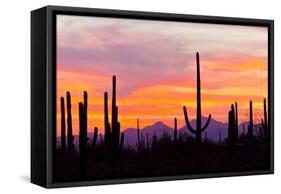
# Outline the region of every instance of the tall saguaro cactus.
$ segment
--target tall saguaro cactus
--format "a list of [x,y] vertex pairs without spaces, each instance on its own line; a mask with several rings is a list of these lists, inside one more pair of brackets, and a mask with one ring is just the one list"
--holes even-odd
[[137,130],[138,140],[137,147],[140,148],[141,146],[140,132],[140,121],[141,120],[137,119]]
[[85,123],[85,127],[87,131],[87,119],[88,105],[88,95],[86,91],[84,91],[83,94],[84,103],[83,106],[84,111]]
[[107,92],[105,92],[104,97],[104,115],[105,135],[105,143],[107,147],[111,152],[116,153],[118,149],[123,147],[124,139],[124,133],[121,133],[121,138],[120,135],[120,131],[121,125],[120,127],[120,122],[118,122],[118,108],[116,104],[116,76],[113,76],[112,82],[113,86],[112,91],[112,108],[111,121],[111,125],[110,125],[108,117],[108,96]]
[[249,116],[250,114],[249,118],[250,116],[250,120],[248,128],[248,134],[250,139],[254,138],[253,137],[253,117],[252,104],[252,100],[250,100],[250,105],[249,106],[250,112]]
[[61,148],[64,152],[66,149],[66,143],[65,128],[65,106],[64,99],[62,96],[60,100],[61,106]]
[[177,140],[177,135],[178,137],[177,132],[177,118],[174,118],[174,141],[176,144]]
[[70,92],[67,92],[66,101],[67,99],[67,144],[68,150],[72,151],[74,150],[74,146],[73,143],[74,139],[72,131],[72,121],[71,104],[71,97]]
[[238,118],[238,105],[236,101],[235,103],[235,138],[238,139],[238,121],[239,123]]
[[110,129],[110,125],[108,115],[108,95],[106,91],[104,94],[104,120],[105,136],[105,143],[108,148],[110,145],[109,146],[110,142],[110,133],[111,133]]
[[84,92],[83,98],[84,96],[84,100],[83,104],[81,101],[79,104],[79,148],[80,164],[81,172],[83,176],[85,174],[86,164],[86,153],[88,137],[87,136],[87,113],[88,97],[87,92]]
[[211,118],[211,114],[209,114],[206,124],[202,127],[201,126],[201,116],[202,118],[201,109],[201,89],[200,70],[200,65],[199,54],[197,51],[196,55],[197,73],[197,106],[196,123],[196,127],[194,130],[190,124],[188,117],[187,111],[185,105],[183,108],[186,125],[190,132],[196,135],[196,141],[197,143],[201,143],[201,135],[203,131],[207,128],[210,122]]
[[233,104],[231,104],[231,110],[229,111],[228,118],[228,144],[231,148],[235,148],[236,145],[238,140],[238,122],[237,103],[235,103],[235,108]]
[[118,108],[116,104],[116,76],[113,76],[112,82],[113,86],[112,91],[112,123],[111,121],[112,129],[112,134],[114,147],[118,147],[119,143],[120,135],[120,122],[118,122]]
[[235,103],[235,107],[232,103],[231,106],[231,110],[229,111],[228,120],[228,144],[232,146],[235,146],[237,144],[238,138],[238,105],[236,101]]
[[86,128],[85,121],[85,117],[84,112],[85,114],[84,106],[82,102],[80,102],[79,105],[79,151],[80,167],[80,171],[82,176],[83,174],[84,176],[86,167],[85,168],[86,160],[86,155],[87,137],[87,132],[85,126]]

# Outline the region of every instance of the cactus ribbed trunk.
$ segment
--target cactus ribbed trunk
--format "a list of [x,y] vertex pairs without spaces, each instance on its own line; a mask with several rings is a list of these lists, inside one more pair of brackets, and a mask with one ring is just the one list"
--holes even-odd
[[112,138],[114,147],[116,146],[117,132],[116,127],[117,129],[117,112],[118,110],[116,106],[116,78],[117,77],[113,76],[112,83],[112,115],[111,119],[112,133]]
[[201,86],[200,71],[200,67],[199,54],[197,51],[196,56],[197,72],[197,108],[196,125],[196,138],[197,142],[201,142],[201,130],[200,132],[201,128]]
[[60,100],[61,108],[61,147],[62,151],[65,151],[66,149],[66,136],[65,129],[66,131],[65,126],[65,106],[64,99],[62,96]]
[[177,140],[177,118],[174,118],[174,141],[176,144]]
[[73,143],[74,139],[72,129],[72,121],[71,104],[71,97],[70,92],[67,92],[67,143],[68,151],[74,151],[74,145]]
[[85,113],[86,113],[85,105],[87,104],[87,99],[85,99],[85,94],[84,96],[84,103],[80,102],[79,105],[79,149],[80,167],[80,172],[82,176],[84,176],[86,172],[86,158],[87,140],[88,142],[87,133],[87,122]]
[[231,108],[230,112],[229,110],[228,121],[228,144],[232,151],[233,151],[237,143],[236,130],[236,115],[234,106],[232,103]]
[[138,143],[137,141],[137,146],[139,149],[141,145],[140,134],[139,123],[139,119],[137,119],[137,139]]
[[253,116],[252,105],[252,101],[250,101],[250,107],[249,105],[250,112],[249,117],[250,115],[250,120],[248,128],[248,134],[250,139],[253,138]]
[[111,132],[110,129],[110,125],[108,115],[108,95],[106,91],[104,94],[104,120],[105,136],[105,144],[108,149],[110,149],[110,136]]
[[87,130],[87,120],[88,106],[88,95],[86,91],[84,91],[83,95],[84,101],[83,107],[84,111],[85,123],[86,132]]
[[238,105],[236,101],[235,104],[235,138],[237,142],[238,140],[238,121],[239,123],[238,118]]
[[267,134],[269,134],[268,127],[267,111],[266,104],[266,99],[264,99],[263,102],[264,116],[263,120],[262,118],[262,123],[263,133],[266,139],[269,135]]
[[267,128],[268,125],[267,112],[266,103],[266,99],[264,99],[264,123]]
[[187,111],[185,106],[183,107],[185,119],[186,125],[190,132],[196,135],[196,141],[197,143],[201,143],[201,135],[203,131],[207,128],[211,119],[211,114],[209,114],[208,119],[204,127],[201,127],[201,116],[202,118],[201,109],[201,86],[200,69],[200,65],[199,54],[197,51],[196,55],[197,79],[197,103],[196,122],[196,129],[193,129],[189,121]]

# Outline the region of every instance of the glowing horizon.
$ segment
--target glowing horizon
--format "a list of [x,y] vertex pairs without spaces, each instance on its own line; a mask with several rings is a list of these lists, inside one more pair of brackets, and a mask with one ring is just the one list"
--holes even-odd
[[185,126],[182,107],[186,105],[190,119],[194,119],[196,111],[196,67],[195,53],[199,50],[201,67],[201,88],[202,114],[206,116],[211,113],[213,119],[223,122],[227,122],[230,105],[237,100],[239,111],[239,123],[248,121],[249,107],[249,100],[253,101],[254,120],[258,120],[263,113],[263,99],[268,97],[268,53],[267,49],[268,43],[267,27],[258,27],[177,22],[90,17],[80,16],[68,16],[58,15],[57,20],[57,133],[60,134],[60,96],[66,97],[66,91],[70,91],[72,99],[72,108],[73,130],[74,134],[79,134],[78,121],[78,103],[83,100],[83,91],[88,91],[88,132],[92,132],[96,125],[99,129],[99,133],[104,131],[103,95],[106,90],[109,95],[109,107],[111,107],[112,76],[117,75],[117,105],[119,109],[119,120],[121,124],[121,130],[136,126],[136,121],[139,117],[141,128],[161,121],[172,127],[174,117],[178,117],[178,128]]

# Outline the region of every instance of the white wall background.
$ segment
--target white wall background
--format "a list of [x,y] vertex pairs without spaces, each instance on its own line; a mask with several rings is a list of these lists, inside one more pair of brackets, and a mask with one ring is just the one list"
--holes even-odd
[[[59,193],[93,193],[97,194],[104,193],[130,193],[139,194],[157,192],[162,194],[181,193],[225,193],[229,194],[236,193],[275,193],[280,192],[281,175],[280,168],[281,156],[280,151],[281,143],[279,130],[281,126],[279,122],[281,110],[279,83],[281,84],[280,53],[281,15],[279,1],[275,0],[250,1],[242,0],[169,0],[90,0],[76,1],[62,0],[58,1],[52,0],[27,0],[23,1],[7,0],[8,1],[1,1],[0,22],[1,20],[0,37],[0,128],[0,193]],[[46,190],[29,183],[30,161],[30,11],[46,5],[59,5],[103,8],[148,11],[166,12],[190,14],[211,15],[271,19],[275,20],[275,104],[275,175],[266,175],[242,177],[220,178],[194,180],[131,184],[91,187]]]

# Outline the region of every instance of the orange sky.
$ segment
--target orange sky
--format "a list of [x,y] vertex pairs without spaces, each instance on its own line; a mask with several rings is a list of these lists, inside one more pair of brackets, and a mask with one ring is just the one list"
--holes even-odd
[[194,119],[196,108],[196,76],[195,55],[196,51],[200,51],[201,71],[202,114],[207,115],[212,113],[212,118],[226,123],[230,104],[238,101],[240,122],[248,120],[249,99],[253,99],[254,119],[258,120],[262,114],[262,100],[267,97],[268,88],[267,65],[267,28],[226,25],[217,25],[189,23],[153,21],[73,16],[58,16],[57,21],[57,123],[58,135],[60,135],[60,107],[59,100],[61,96],[66,96],[66,91],[70,91],[72,98],[72,112],[74,133],[78,135],[78,104],[83,98],[83,90],[88,91],[89,100],[88,123],[90,133],[96,125],[103,133],[103,95],[105,91],[109,92],[109,104],[111,100],[112,76],[117,75],[117,104],[119,108],[119,118],[122,130],[131,127],[136,127],[136,119],[139,118],[141,128],[161,120],[172,127],[174,117],[178,117],[179,127],[184,125],[182,106],[187,106],[189,117]]

